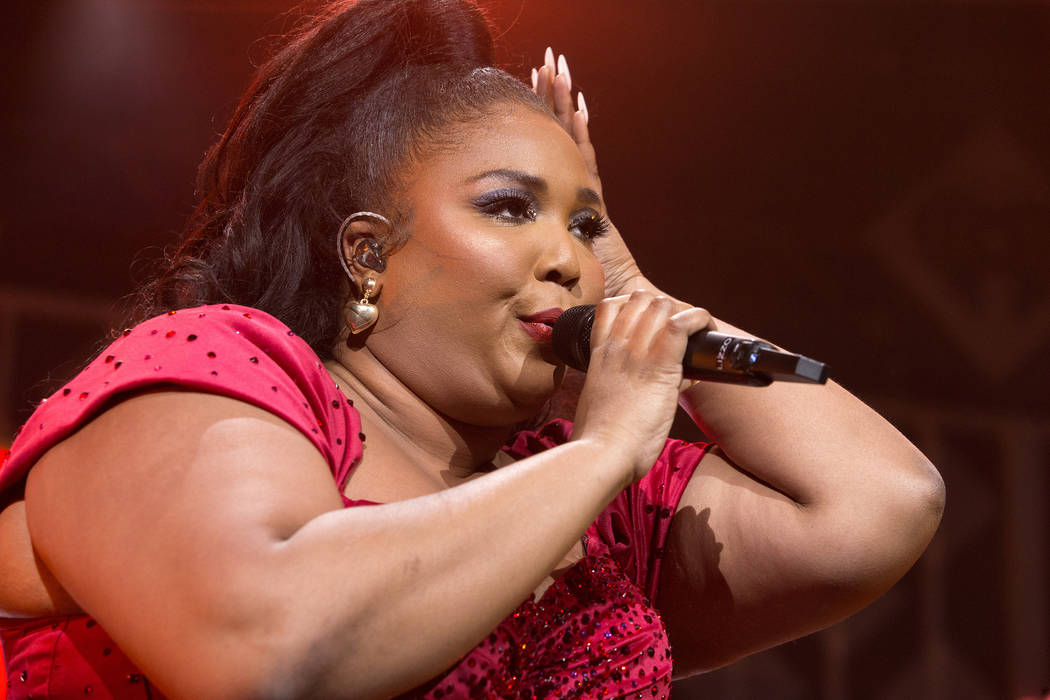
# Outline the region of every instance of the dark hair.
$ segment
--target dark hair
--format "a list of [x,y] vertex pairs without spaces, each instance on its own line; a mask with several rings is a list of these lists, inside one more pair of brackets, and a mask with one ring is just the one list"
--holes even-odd
[[[258,72],[219,141],[208,152],[198,172],[197,205],[181,247],[165,262],[159,275],[142,289],[134,321],[169,310],[209,303],[235,303],[258,308],[276,316],[306,340],[321,357],[329,357],[340,330],[346,283],[335,253],[338,224],[353,211],[390,208],[400,168],[431,143],[440,143],[449,124],[473,120],[508,100],[543,111],[547,109],[522,82],[490,66],[493,61],[493,41],[484,15],[467,0],[363,0],[334,3],[305,22]],[[383,242],[388,252],[398,241]]]

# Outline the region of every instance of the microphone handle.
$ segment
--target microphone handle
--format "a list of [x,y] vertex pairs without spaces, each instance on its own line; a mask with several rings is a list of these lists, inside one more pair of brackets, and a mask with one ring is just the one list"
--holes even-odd
[[683,360],[683,375],[687,378],[755,386],[766,386],[775,380],[826,384],[827,365],[803,356],[779,350],[764,341],[727,335],[712,331],[701,331],[690,336]]

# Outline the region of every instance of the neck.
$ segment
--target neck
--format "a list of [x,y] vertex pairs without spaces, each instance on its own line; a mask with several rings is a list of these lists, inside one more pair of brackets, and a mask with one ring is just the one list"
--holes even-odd
[[325,363],[329,373],[360,413],[367,446],[366,454],[396,456],[429,478],[451,487],[475,475],[492,469],[502,446],[513,432],[514,426],[475,426],[456,421],[432,408],[391,373],[365,348],[351,350],[340,342],[335,352],[335,359]]

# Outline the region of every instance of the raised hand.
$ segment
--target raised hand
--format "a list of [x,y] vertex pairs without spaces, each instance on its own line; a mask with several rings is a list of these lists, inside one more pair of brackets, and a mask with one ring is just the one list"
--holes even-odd
[[532,84],[534,92],[541,97],[576,143],[592,176],[598,182],[600,192],[600,183],[594,147],[591,143],[588,129],[589,113],[582,91],[577,91],[576,105],[574,110],[572,95],[572,81],[567,61],[564,55],[559,55],[556,64],[553,51],[549,46],[545,53],[543,67],[532,69]]
[[[595,152],[589,133],[589,111],[582,92],[578,90],[575,105],[572,97],[572,80],[567,60],[563,55],[559,55],[556,62],[553,50],[547,47],[542,67],[532,69],[532,84],[534,92],[541,97],[568,133],[572,136],[600,194],[602,190]],[[605,296],[616,296],[640,289],[651,290],[655,289],[644,277],[615,225],[611,225],[609,233],[594,243],[594,251],[602,265],[606,279]]]

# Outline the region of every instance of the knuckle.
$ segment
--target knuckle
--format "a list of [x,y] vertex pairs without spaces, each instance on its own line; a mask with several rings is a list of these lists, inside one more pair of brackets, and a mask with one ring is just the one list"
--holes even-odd
[[689,332],[691,325],[688,320],[688,317],[684,315],[676,315],[669,318],[666,325],[667,331],[674,335],[684,335]]
[[614,298],[607,298],[598,303],[595,307],[595,321],[599,322],[611,317],[616,311],[616,309],[619,304]]

